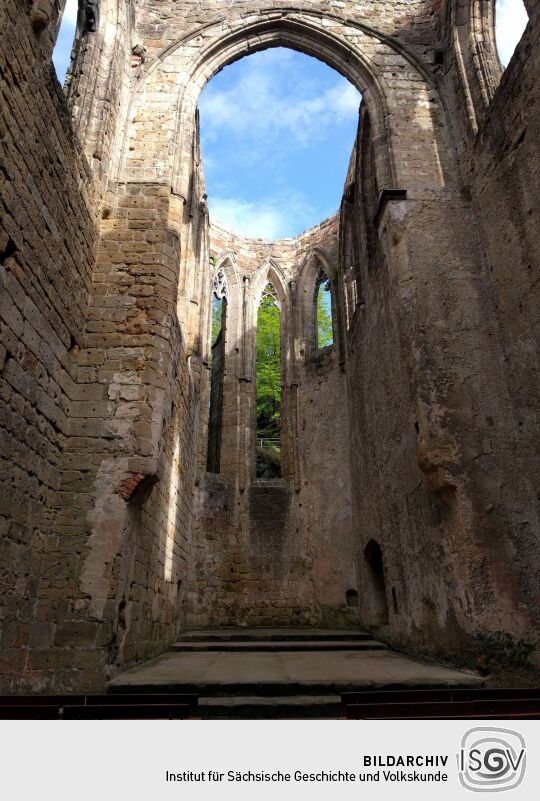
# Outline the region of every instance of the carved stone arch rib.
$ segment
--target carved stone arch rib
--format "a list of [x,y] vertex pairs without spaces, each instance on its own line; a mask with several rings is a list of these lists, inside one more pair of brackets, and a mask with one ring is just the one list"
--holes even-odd
[[503,69],[499,59],[496,43],[495,26],[495,6],[496,0],[473,0],[470,4],[469,32],[470,46],[477,87],[477,101],[481,108],[488,106],[500,81]]
[[456,67],[461,84],[469,121],[473,132],[476,132],[499,84],[503,70],[498,55],[495,36],[495,0],[472,0],[466,3],[461,0],[448,0],[448,10],[444,22],[446,30],[441,32],[440,38],[443,43],[449,42],[454,52]]
[[176,115],[177,127],[174,141],[178,143],[175,153],[172,180],[173,192],[183,197],[187,196],[190,166],[182,156],[186,151],[185,140],[190,131],[184,128],[193,117],[200,93],[207,82],[223,67],[251,53],[271,47],[289,47],[317,58],[342,74],[362,92],[372,111],[373,123],[377,130],[380,158],[378,162],[379,181],[382,186],[394,186],[397,180],[390,132],[387,125],[388,113],[384,80],[358,50],[352,53],[350,44],[334,33],[330,35],[318,19],[311,24],[289,17],[274,17],[249,26],[240,26],[229,35],[211,44],[206,50],[200,51],[189,68],[189,78],[180,91]]
[[253,308],[257,311],[265,288],[268,283],[272,284],[276,291],[281,305],[281,311],[288,313],[289,307],[289,293],[284,272],[278,262],[274,259],[270,259],[258,269],[252,282],[252,296],[254,301]]

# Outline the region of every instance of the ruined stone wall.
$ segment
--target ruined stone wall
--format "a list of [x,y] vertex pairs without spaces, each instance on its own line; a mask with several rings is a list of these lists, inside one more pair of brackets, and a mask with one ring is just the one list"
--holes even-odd
[[[537,482],[538,430],[531,422],[530,402],[539,394],[534,366],[538,341],[534,309],[539,301],[530,272],[537,259],[538,234],[534,227],[535,195],[532,186],[538,171],[537,143],[522,136],[536,118],[537,70],[530,29],[502,80],[485,105],[476,107],[477,133],[463,110],[451,119],[447,131],[457,155],[457,182],[447,180],[445,189],[412,204],[407,182],[407,200],[389,200],[375,219],[375,246],[359,252],[360,300],[350,322],[347,362],[353,442],[354,521],[359,536],[357,562],[362,584],[360,603],[362,621],[373,625],[369,568],[363,550],[372,538],[380,544],[383,552],[389,622],[378,632],[396,645],[483,667],[501,662],[517,665],[537,663],[538,613],[534,587],[538,586],[538,512],[532,484]],[[442,90],[447,108],[456,108],[464,90],[451,66]],[[353,158],[345,198],[363,183]],[[357,216],[366,218],[366,197],[357,199]],[[444,53],[449,67],[452,50]],[[362,162],[360,173],[370,167]]]
[[[101,689],[111,673],[166,649],[181,623],[343,623],[359,614],[366,625],[374,623],[364,548],[373,539],[382,547],[389,621],[379,634],[398,646],[463,661],[505,659],[516,664],[538,641],[537,431],[534,422],[535,378],[538,184],[538,14],[535,20],[502,81],[491,57],[492,35],[480,12],[487,4],[408,1],[276,4],[103,0],[98,29],[79,47],[66,101],[51,72],[50,58],[60,7],[52,3],[51,25],[33,29],[28,3],[5,0],[0,11],[1,28],[0,367],[2,446],[2,610],[3,686],[20,689]],[[212,253],[196,109],[200,90],[218,69],[249,52],[271,46],[290,46],[328,62],[362,90],[370,127],[361,132],[342,207],[341,253],[337,253],[338,225],[333,219],[297,238],[272,244],[244,239],[212,226]],[[284,391],[283,480],[255,481],[254,331],[258,298],[268,280],[275,282],[283,313]],[[226,267],[231,295],[227,332],[221,475],[205,475],[211,256]],[[321,264],[330,275],[336,299],[335,346],[324,354],[312,352],[309,296]],[[359,609],[345,607],[346,591],[358,589]]]
[[[8,568],[3,589],[3,683],[21,690],[99,688],[117,665],[152,655],[174,637],[181,613],[182,577],[187,560],[193,478],[193,431],[196,427],[198,360],[189,351],[177,315],[179,252],[178,217],[166,199],[171,194],[153,183],[119,188],[112,184],[103,207],[104,180],[109,177],[118,116],[125,112],[131,54],[125,4],[103,3],[99,29],[80,43],[72,69],[69,98],[64,97],[51,65],[57,7],[48,28],[32,29],[28,13],[14,4],[3,7],[3,127],[2,246],[3,370],[6,436],[2,443],[5,547]],[[102,216],[99,248],[97,214]],[[10,455],[19,454],[16,466]]]
[[140,499],[136,495],[128,505],[133,518],[124,530],[124,537],[115,557],[112,586],[116,591],[113,621],[113,634],[107,657],[108,664],[114,669],[150,658],[162,650],[164,644],[172,641],[185,618],[184,604],[189,568],[194,467],[193,431],[197,428],[197,408],[193,377],[185,368],[172,390],[172,402],[163,423],[161,466],[156,484],[152,477],[149,497],[144,497],[144,484]]
[[[507,69],[503,71],[496,54],[492,4],[473,3],[459,10],[456,3],[447,3],[447,14],[439,18],[440,43],[445,45],[443,65],[436,77],[450,115],[449,133],[459,159],[463,196],[472,198],[470,218],[475,221],[474,229],[477,240],[477,272],[482,285],[482,299],[491,305],[492,341],[497,341],[501,374],[497,384],[498,397],[490,401],[495,412],[474,423],[479,430],[486,426],[483,451],[477,462],[484,468],[477,471],[476,492],[482,485],[482,506],[489,523],[483,551],[484,572],[489,578],[483,589],[481,604],[497,605],[494,597],[506,598],[504,604],[509,611],[488,624],[495,633],[478,632],[475,636],[483,643],[487,641],[488,658],[512,658],[534,648],[538,640],[538,601],[535,588],[538,583],[538,497],[534,488],[538,483],[538,425],[531,404],[538,395],[538,291],[534,278],[534,264],[538,264],[538,199],[537,186],[539,158],[537,137],[527,138],[529,131],[536,130],[538,111],[538,51],[539,21],[537,4],[526,2],[530,23]],[[490,386],[485,379],[488,369],[485,358],[482,364],[483,386]],[[538,656],[533,649],[529,661],[537,664]]]
[[350,434],[346,379],[340,362],[337,344],[314,357],[300,369],[298,391],[298,442],[300,482],[301,488],[298,494],[298,516],[306,532],[307,550],[311,558],[309,591],[313,595],[318,623],[329,625],[344,625],[356,621],[357,606],[347,607],[347,591],[358,591],[358,579],[354,557],[354,534],[352,526],[352,500],[349,458]]
[[[478,216],[496,317],[498,321],[498,336],[506,369],[506,388],[512,402],[513,412],[509,433],[508,459],[515,464],[515,480],[512,491],[521,510],[520,519],[515,522],[513,535],[524,544],[515,555],[516,568],[527,574],[531,550],[535,550],[536,534],[540,513],[537,489],[540,472],[540,456],[537,412],[540,332],[538,314],[540,295],[537,274],[540,252],[538,221],[540,217],[540,143],[537,133],[540,122],[540,47],[540,20],[537,16],[535,25],[527,30],[510,64],[504,74],[475,141],[471,162],[472,190],[475,211]],[[534,577],[529,574],[520,585],[529,606],[538,612],[539,600]]]
[[[540,239],[538,229],[540,214],[540,145],[537,133],[540,122],[540,17],[531,4],[528,12],[535,15],[504,74],[480,127],[471,158],[472,192],[475,212],[478,216],[498,329],[497,334],[505,367],[505,390],[511,402],[507,420],[505,456],[507,467],[504,481],[509,497],[509,513],[502,518],[508,535],[505,550],[509,563],[502,573],[503,579],[514,595],[517,608],[529,610],[531,630],[527,638],[537,643],[540,620],[540,598],[538,594],[538,539],[540,528],[540,497],[538,493],[540,474],[540,454],[537,403],[540,392],[540,332],[538,314],[540,291],[536,275],[540,261]],[[531,657],[538,666],[539,658],[536,652]]]
[[[488,290],[474,262],[482,257],[478,240],[463,223],[470,212],[469,204],[444,202],[443,210],[426,203],[415,221],[404,208],[392,220],[392,251],[383,240],[389,229],[380,231],[370,273],[363,276],[364,303],[351,324],[347,364],[353,440],[353,480],[358,553],[357,562],[363,588],[359,598],[363,621],[370,626],[369,572],[363,552],[372,538],[382,547],[390,621],[380,634],[401,647],[466,661],[492,631],[496,646],[508,636],[518,641],[529,636],[528,619],[518,614],[514,593],[519,580],[511,576],[508,520],[514,491],[504,492],[503,483],[508,481],[508,450],[509,400],[497,352],[496,331]],[[426,233],[437,219],[440,232],[436,243]],[[442,237],[443,218],[452,236]],[[396,593],[397,611],[393,610],[392,587]]]
[[[337,278],[337,220],[333,218],[297,238],[270,243],[238,237],[214,225],[211,229],[211,250],[217,270],[226,260],[228,272],[236,271],[240,280],[231,281],[228,309],[234,315],[239,306],[236,295],[249,281],[248,305],[239,321],[235,317],[227,322],[224,392],[225,398],[224,421],[232,408],[232,423],[222,437],[222,475],[201,473],[196,490],[196,509],[193,530],[193,561],[190,585],[188,622],[199,625],[220,624],[282,625],[328,623],[341,624],[355,617],[356,610],[346,609],[346,591],[356,587],[352,556],[350,480],[347,453],[347,412],[344,374],[340,365],[339,334],[336,326],[334,345],[317,354],[314,321],[308,313],[313,305],[316,279],[322,260],[330,278]],[[257,479],[255,475],[255,367],[254,358],[256,311],[262,290],[270,279],[281,299],[283,381],[281,442],[283,479]],[[238,370],[240,348],[247,349],[248,378]],[[238,458],[245,461],[247,480],[242,486]],[[240,337],[230,334],[240,329]]]
[[76,383],[76,354],[82,344],[97,234],[91,174],[73,133],[64,97],[50,61],[51,38],[33,30],[26,3],[8,0],[0,7],[0,131],[0,378],[1,394],[0,431],[1,497],[0,522],[2,558],[0,615],[3,687],[10,687],[26,670],[38,675],[49,666],[51,645],[56,635],[59,644],[63,633],[54,631],[57,612],[65,607],[65,582],[57,578],[58,562],[54,554],[62,546],[55,515],[63,451],[69,431],[69,408],[84,397]]
[[198,367],[196,355],[188,355],[186,339],[179,321],[176,303],[180,260],[180,238],[170,221],[169,192],[158,184],[130,184],[118,193],[102,222],[100,245],[91,294],[85,347],[80,356],[80,377],[88,400],[72,409],[71,436],[66,445],[66,456],[81,472],[65,472],[61,486],[64,507],[60,521],[77,554],[77,562],[69,567],[74,579],[68,599],[65,646],[72,648],[73,667],[62,679],[67,686],[95,686],[121,666],[153,655],[174,638],[181,611],[179,606],[189,549],[194,453],[194,431],[197,425]]

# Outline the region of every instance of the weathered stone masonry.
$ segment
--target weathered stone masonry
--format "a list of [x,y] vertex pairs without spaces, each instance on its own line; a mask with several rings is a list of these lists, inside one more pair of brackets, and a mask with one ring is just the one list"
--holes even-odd
[[[336,278],[338,221],[334,217],[297,238],[269,243],[241,238],[212,225],[211,248],[215,270],[224,270],[228,285],[227,324],[221,466],[220,475],[204,474],[206,430],[201,427],[201,465],[196,490],[196,512],[193,533],[194,545],[187,619],[191,624],[256,624],[321,623],[344,624],[355,620],[358,611],[347,609],[346,592],[357,585],[353,554],[349,464],[346,457],[348,434],[345,377],[338,345],[317,354],[315,344],[314,291],[321,266],[331,278]],[[269,280],[273,284],[281,304],[282,374],[282,480],[267,480],[255,478],[254,357],[256,314],[261,295]]]
[[[4,0],[0,10],[0,540],[2,688],[9,691],[101,688],[109,675],[166,649],[182,624],[349,624],[357,620],[401,648],[467,664],[538,665],[539,613],[538,433],[539,91],[539,6],[527,0],[530,24],[504,75],[495,54],[492,2],[417,0],[283,3],[101,0],[92,24],[83,13],[64,96],[50,63],[62,2]],[[339,215],[295,239],[272,243],[244,239],[210,224],[198,138],[197,101],[201,89],[218,69],[250,52],[280,44],[319,57],[348,77],[363,93],[360,125]],[[283,478],[268,483],[255,478],[254,343],[258,298],[271,279],[282,307],[283,397]],[[206,473],[211,291],[214,272],[221,266],[229,280],[220,474]],[[319,354],[313,344],[312,292],[321,267],[332,281],[335,345]],[[375,577],[374,542],[381,548],[383,572]],[[388,622],[378,612],[377,591],[383,592]]]

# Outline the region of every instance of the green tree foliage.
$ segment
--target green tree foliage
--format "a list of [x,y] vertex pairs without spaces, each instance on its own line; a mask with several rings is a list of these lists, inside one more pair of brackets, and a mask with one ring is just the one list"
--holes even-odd
[[275,293],[271,291],[265,291],[258,312],[256,347],[257,362],[256,373],[256,395],[257,431],[259,436],[278,439],[280,427],[281,381],[280,311],[276,304]]
[[223,316],[223,300],[218,298],[214,295],[212,299],[212,323],[211,344],[214,345],[218,338],[222,328]]
[[317,330],[317,348],[321,349],[333,344],[332,302],[329,278],[324,277],[320,282],[317,289],[316,302]]

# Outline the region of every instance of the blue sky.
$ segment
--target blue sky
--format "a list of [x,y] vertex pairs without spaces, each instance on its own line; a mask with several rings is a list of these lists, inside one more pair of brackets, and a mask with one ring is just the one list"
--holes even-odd
[[66,0],[66,4],[59,33],[53,55],[53,61],[59,81],[63,84],[66,72],[69,65],[70,57],[76,26],[78,10],[78,0]]
[[345,78],[315,59],[288,49],[276,48],[251,55],[226,68],[207,84],[200,99],[201,138],[211,217],[244,234],[272,239],[278,237],[291,236],[333,214],[338,208],[357,126],[360,95]]
[[[347,80],[321,62],[291,50],[276,48],[251,55],[227,67],[208,83],[200,98],[201,138],[211,218],[242,234],[270,239],[293,236],[335,212],[339,206],[347,167],[356,131],[360,95]],[[497,0],[497,43],[501,62],[507,65],[528,20],[522,0]],[[69,61],[77,17],[78,0],[68,0],[53,58],[59,79],[63,81]]]
[[507,66],[522,35],[528,21],[528,16],[522,0],[497,0],[496,5],[496,38],[498,51],[500,60],[503,65]]

